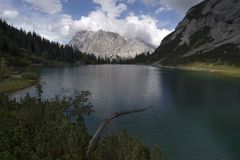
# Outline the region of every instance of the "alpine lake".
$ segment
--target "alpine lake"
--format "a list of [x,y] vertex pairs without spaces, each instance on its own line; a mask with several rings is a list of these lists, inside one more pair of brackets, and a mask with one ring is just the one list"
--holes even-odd
[[[41,81],[46,83],[43,87],[43,98],[53,98],[57,95],[62,95],[64,88],[68,90],[87,90],[91,92],[89,99],[93,106],[94,112],[90,116],[86,117],[87,128],[90,133],[94,133],[101,121],[109,115],[115,112],[138,108],[151,107],[150,109],[144,112],[123,116],[113,121],[104,132],[105,136],[113,132],[117,133],[123,130],[127,130],[130,135],[139,137],[147,145],[151,147],[159,146],[164,154],[166,160],[240,160],[240,80],[225,77],[211,73],[187,71],[172,69],[165,69],[151,66],[141,65],[67,65],[69,66],[45,68],[41,70]],[[35,87],[30,87],[14,93],[10,96],[18,98],[28,93],[33,96],[35,95]]]

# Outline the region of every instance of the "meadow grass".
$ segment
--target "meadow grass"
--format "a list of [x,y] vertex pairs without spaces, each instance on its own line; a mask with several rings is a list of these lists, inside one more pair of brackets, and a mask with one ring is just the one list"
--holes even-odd
[[0,93],[3,92],[11,92],[26,88],[35,84],[36,81],[35,80],[23,79],[6,79],[8,80],[0,81]]
[[219,74],[223,76],[226,76],[234,78],[240,78],[240,67],[235,66],[226,64],[216,64],[210,63],[212,64],[198,62],[197,63],[193,63],[185,65],[179,65],[175,68],[186,69],[186,70],[199,71],[203,71],[215,73],[215,74]]
[[38,78],[38,74],[37,72],[29,71],[7,71],[9,72],[1,77],[0,78],[0,93],[11,92],[26,88],[33,85],[37,82]]

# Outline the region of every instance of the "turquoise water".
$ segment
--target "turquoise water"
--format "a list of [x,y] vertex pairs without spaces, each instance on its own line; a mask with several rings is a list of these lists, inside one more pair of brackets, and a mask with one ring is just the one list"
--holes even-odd
[[[145,112],[126,116],[113,121],[104,134],[108,134],[112,131],[116,133],[126,128],[131,135],[138,136],[143,140],[145,144],[151,147],[158,145],[160,146],[167,160],[240,160],[240,80],[223,77],[208,73],[194,72],[165,69],[141,65],[88,65],[86,66],[71,66],[43,69],[41,75],[41,80],[45,82],[44,91],[44,98],[51,98],[58,94],[62,94],[62,88],[76,89],[81,90],[89,90],[92,94],[90,98],[95,111],[91,116],[86,119],[88,129],[91,133],[96,129],[98,124],[108,115],[114,112],[135,108],[139,108],[151,106],[151,109]],[[29,93],[34,95],[34,87],[29,88],[18,92],[12,96],[18,97]]]

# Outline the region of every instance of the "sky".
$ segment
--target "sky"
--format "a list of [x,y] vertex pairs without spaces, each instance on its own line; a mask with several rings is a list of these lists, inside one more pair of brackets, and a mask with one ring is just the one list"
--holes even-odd
[[101,29],[105,31],[115,32],[126,38],[137,38],[153,45],[158,46],[164,37],[173,31],[176,26],[184,16],[188,9],[202,1],[203,0],[0,0],[0,17],[5,20],[10,24],[18,28],[21,28],[27,31],[34,31],[38,34],[52,41],[57,41],[66,45],[69,42],[76,32],[86,30],[97,31]]

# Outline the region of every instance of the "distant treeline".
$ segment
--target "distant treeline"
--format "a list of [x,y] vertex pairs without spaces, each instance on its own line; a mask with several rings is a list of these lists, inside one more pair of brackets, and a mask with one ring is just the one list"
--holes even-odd
[[146,52],[148,53],[144,53],[137,55],[133,58],[125,58],[117,57],[113,59],[107,58],[109,57],[103,58],[100,57],[96,58],[96,62],[99,64],[129,64],[144,63],[148,63],[149,58],[150,60],[150,54],[151,56],[150,52]]
[[151,55],[150,52],[146,52],[148,53],[143,53],[135,56],[135,58],[123,60],[119,60],[121,61],[118,63],[125,64],[129,64],[144,63],[148,63],[149,60]]

